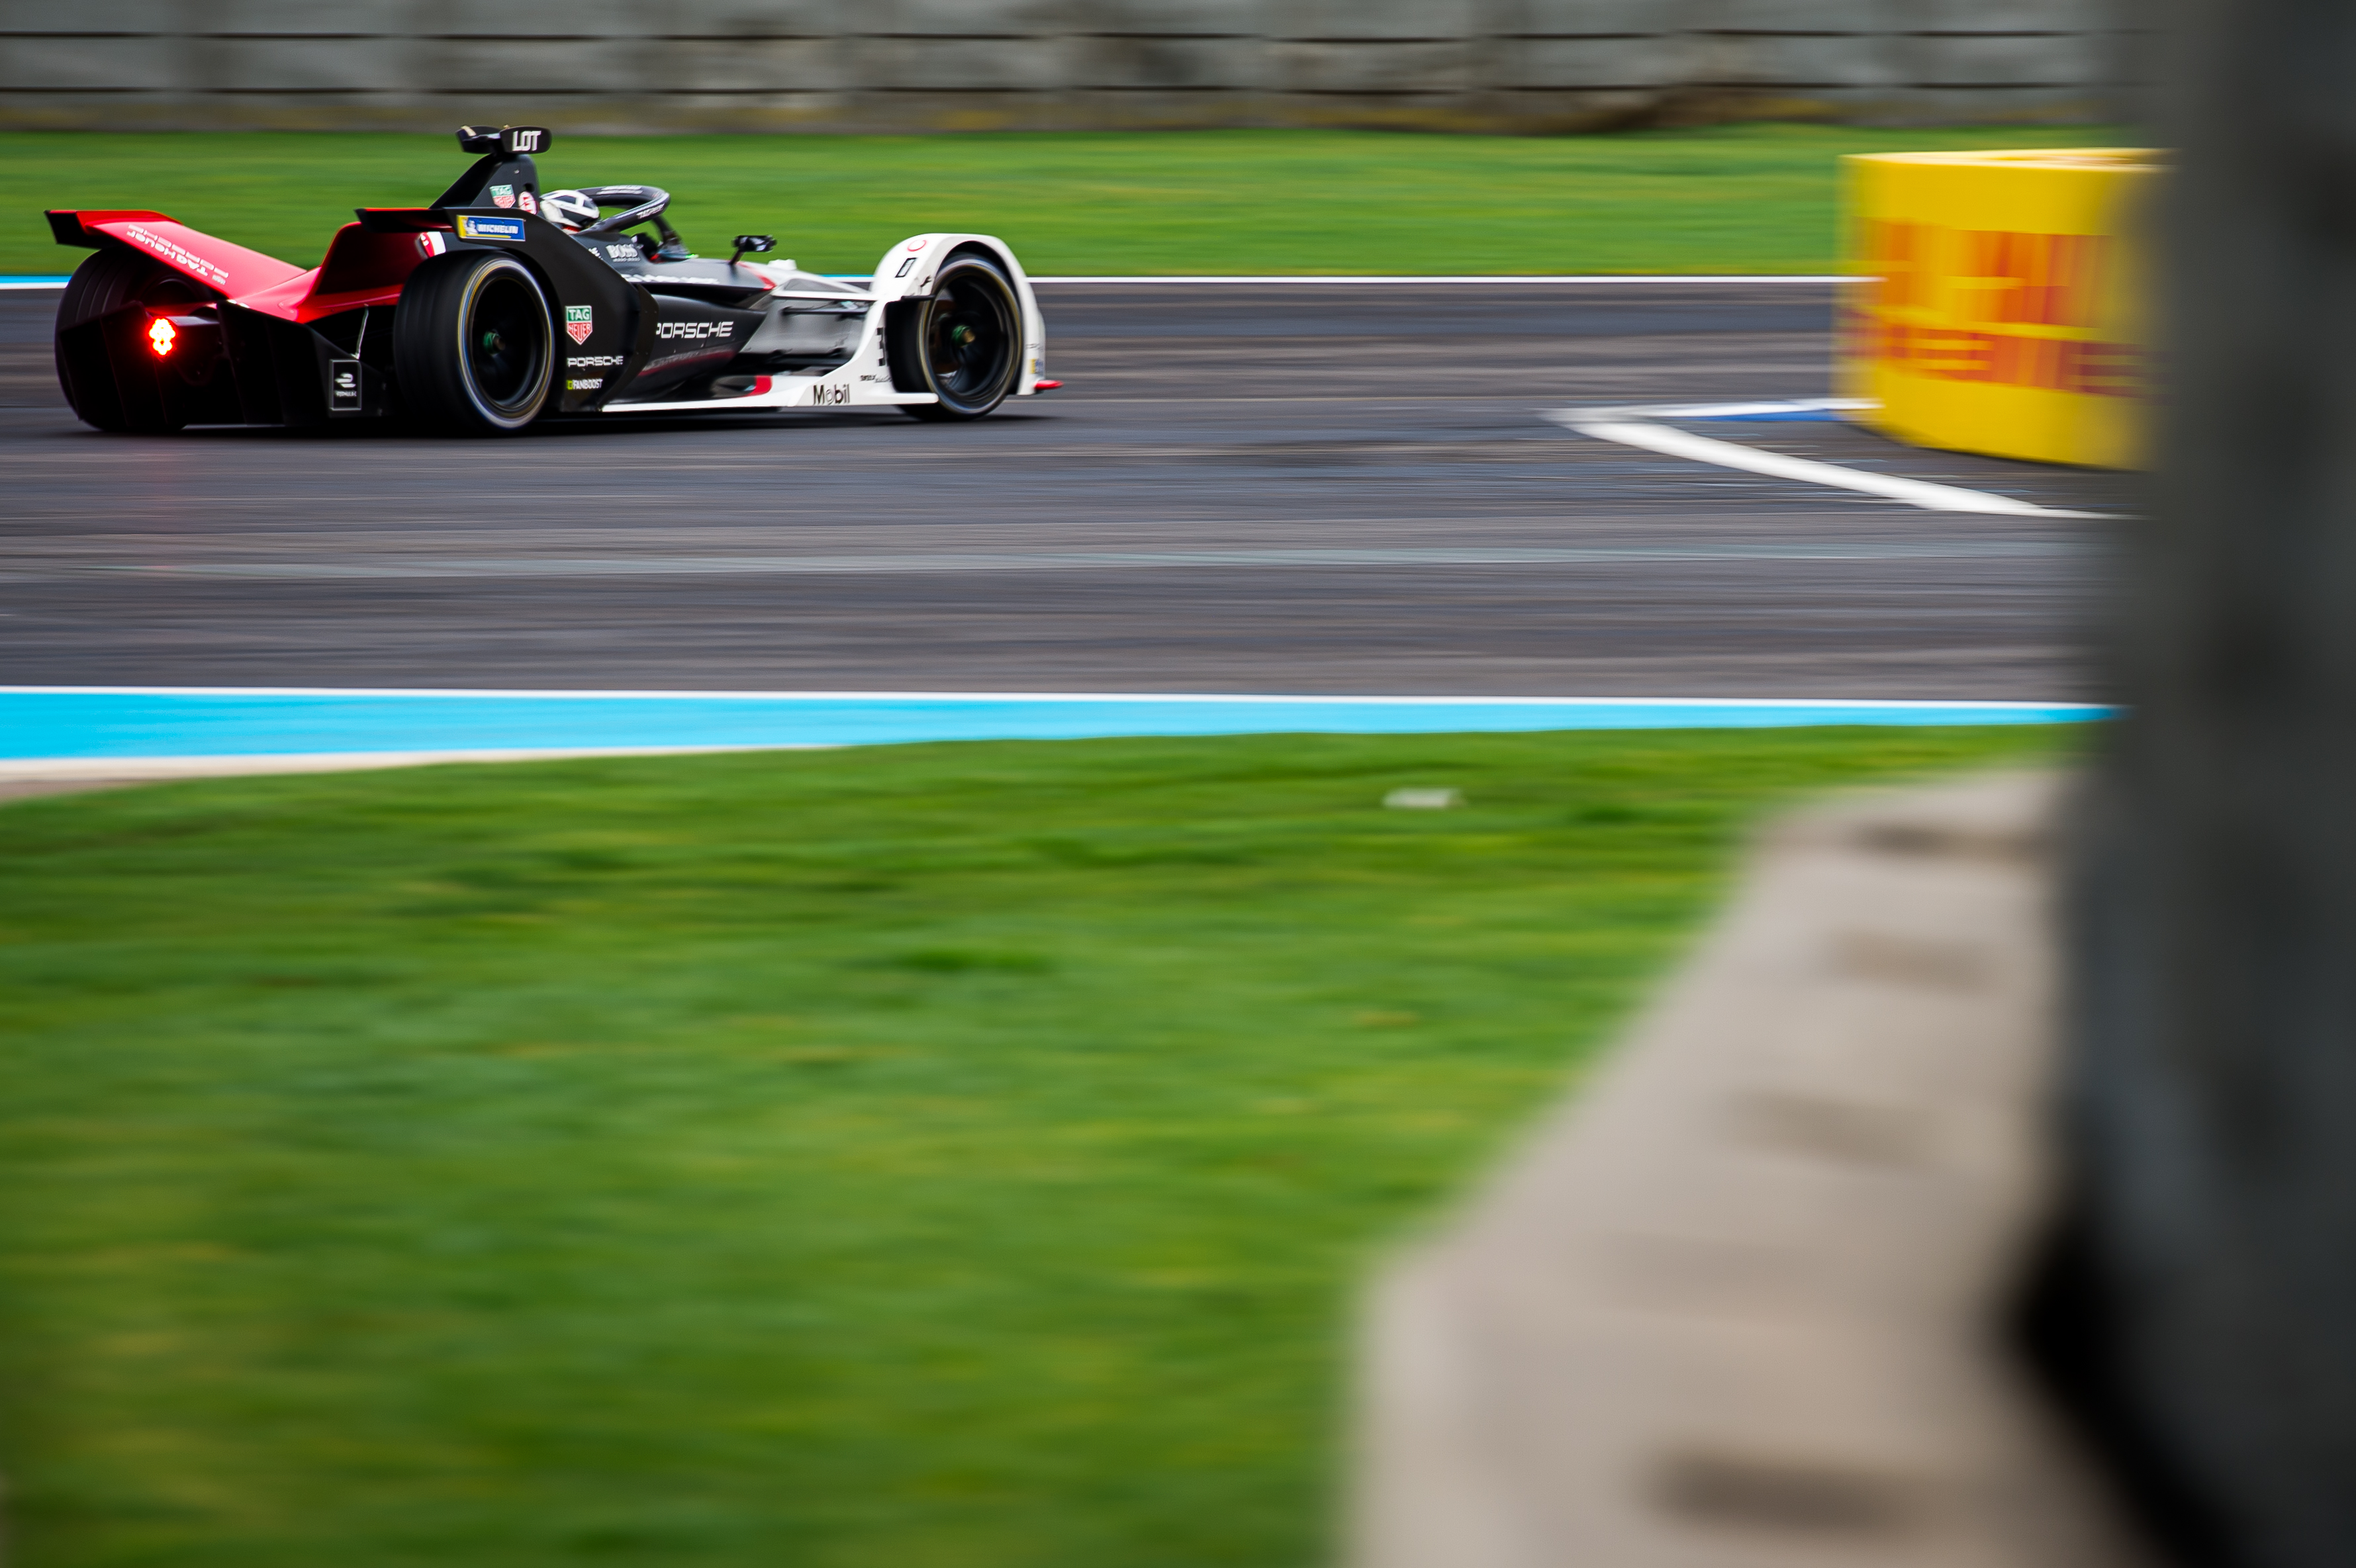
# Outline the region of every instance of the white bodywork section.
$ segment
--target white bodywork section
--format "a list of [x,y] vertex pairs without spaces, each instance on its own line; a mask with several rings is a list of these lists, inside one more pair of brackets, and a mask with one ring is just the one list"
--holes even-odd
[[[763,309],[782,301],[869,302],[851,355],[844,364],[822,370],[789,371],[760,376],[747,392],[673,401],[616,401],[600,411],[618,413],[729,410],[891,406],[937,402],[930,392],[903,393],[894,389],[884,346],[884,304],[929,292],[939,267],[961,246],[984,249],[1004,268],[1017,293],[1023,322],[1023,363],[1012,396],[1031,396],[1044,373],[1044,325],[1032,284],[1009,246],[993,236],[937,232],[912,237],[887,251],[864,287],[798,271],[793,262],[744,264],[771,281],[773,292],[747,308]],[[793,330],[793,318],[772,315],[748,343]]]

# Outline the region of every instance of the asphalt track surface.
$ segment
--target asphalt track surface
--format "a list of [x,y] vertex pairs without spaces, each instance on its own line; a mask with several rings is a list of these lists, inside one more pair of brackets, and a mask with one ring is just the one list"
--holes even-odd
[[[2107,530],[2132,524],[1950,514],[1700,464],[1574,435],[1541,417],[1565,406],[1824,396],[1827,392],[1832,290],[1821,284],[1632,284],[1454,287],[1045,286],[1051,369],[1068,388],[967,426],[923,426],[887,411],[575,422],[499,442],[428,441],[375,428],[316,435],[220,429],[162,438],[108,437],[78,425],[57,395],[48,346],[53,292],[0,295],[0,684],[1870,698],[2100,700],[2083,650]],[[2125,513],[2128,488],[2118,476],[1912,451],[1835,424],[1722,425],[1708,432],[1767,448],[2094,512]]]

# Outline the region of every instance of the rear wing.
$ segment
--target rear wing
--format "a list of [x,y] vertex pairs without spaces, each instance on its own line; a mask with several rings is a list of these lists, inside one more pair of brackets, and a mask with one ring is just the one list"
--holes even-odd
[[47,215],[59,243],[96,249],[112,240],[146,254],[208,288],[232,298],[273,287],[303,274],[303,269],[191,229],[160,213],[144,209],[50,210]]

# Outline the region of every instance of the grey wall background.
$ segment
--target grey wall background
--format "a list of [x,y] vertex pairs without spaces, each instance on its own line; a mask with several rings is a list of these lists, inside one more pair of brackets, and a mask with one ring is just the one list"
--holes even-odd
[[575,130],[887,130],[1315,125],[1540,132],[1764,116],[1902,123],[2090,121],[2117,112],[2115,0],[0,0],[0,123],[17,127],[399,128],[440,131],[466,119],[529,121]]

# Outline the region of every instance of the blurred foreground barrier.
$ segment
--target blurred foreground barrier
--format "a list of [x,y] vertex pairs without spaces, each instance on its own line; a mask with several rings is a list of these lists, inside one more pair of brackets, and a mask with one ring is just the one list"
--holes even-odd
[[1633,1037],[1465,1215],[1379,1285],[1365,1351],[1353,1560],[1356,1568],[1705,1568],[1854,1562],[1886,1568],[2122,1568],[2147,1563],[2081,1457],[1999,1345],[2000,1321],[2048,1206],[2052,1170],[2044,1134],[2055,977],[2048,837],[2058,779],[2013,773],[1837,807],[1792,819],[1768,837],[1731,911]]
[[2159,169],[2148,151],[2087,150],[1859,155],[1847,158],[1847,270],[1875,280],[1856,284],[1843,325],[1840,352],[1843,392],[1879,405],[1863,421],[1916,444],[2008,457],[2110,467],[2140,466],[2151,387],[2144,315],[2146,283],[2136,234],[2140,208]]

